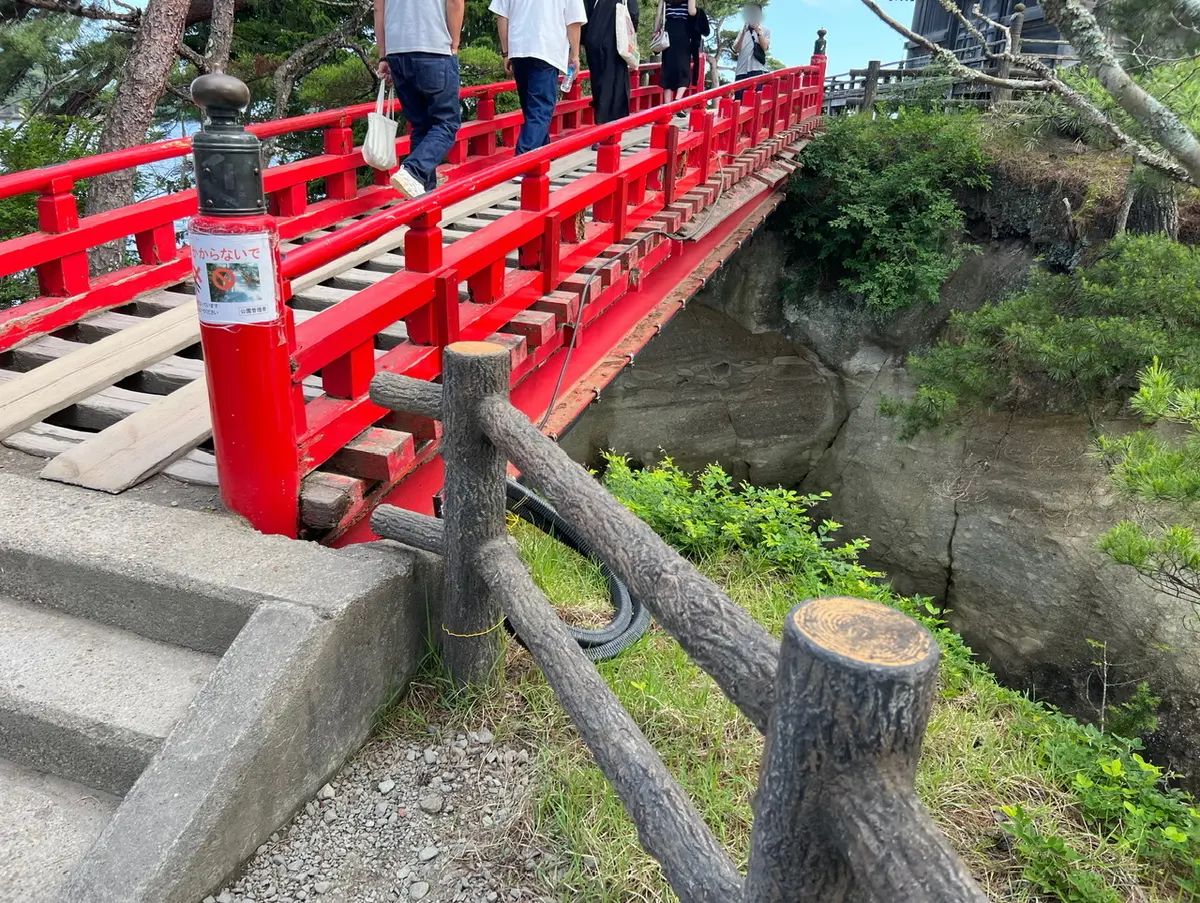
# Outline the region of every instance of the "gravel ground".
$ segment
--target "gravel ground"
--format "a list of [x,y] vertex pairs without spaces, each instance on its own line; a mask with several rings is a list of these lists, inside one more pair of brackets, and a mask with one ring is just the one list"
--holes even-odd
[[543,870],[542,853],[528,844],[527,813],[534,781],[529,751],[495,743],[493,733],[485,728],[476,732],[402,740],[373,740],[283,828],[259,849],[237,880],[202,903],[292,903],[299,900],[327,903],[384,903],[422,900],[428,903],[552,903],[537,875]]

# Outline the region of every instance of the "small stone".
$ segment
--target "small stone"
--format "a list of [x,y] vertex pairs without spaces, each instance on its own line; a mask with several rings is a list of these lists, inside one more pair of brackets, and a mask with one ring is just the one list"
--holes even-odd
[[415,762],[418,757],[418,752],[414,749],[410,749],[406,755],[406,761],[411,762]]
[[376,818],[382,817],[387,814],[389,806],[386,802],[380,801],[382,802],[377,803],[374,810],[374,814]]
[[211,895],[205,897],[202,903],[216,903],[216,898]]
[[314,884],[314,889],[317,894],[325,894],[331,889],[331,882],[321,881]]
[[435,764],[438,760],[438,755],[436,750],[431,747],[424,750],[423,759],[425,763],[430,765]]
[[411,867],[405,866],[397,872],[397,879],[402,881],[408,878],[411,874]]
[[256,851],[256,856],[261,856],[265,854],[268,850],[268,845],[264,844],[258,847]]
[[336,794],[330,784],[326,783],[320,790],[317,795],[319,800],[329,800],[334,798]]
[[234,899],[233,895],[227,890],[221,893],[217,898],[217,903],[233,903]]
[[326,824],[332,824],[337,818],[336,812],[331,808],[324,811],[323,819]]
[[280,835],[277,833],[273,833],[270,837],[271,843],[278,843],[280,839]]
[[530,760],[529,754],[527,750],[521,749],[517,754],[516,761],[520,764],[528,764]]
[[409,890],[410,899],[418,900],[422,899],[429,893],[430,885],[426,882],[421,881],[410,885]]
[[379,783],[378,788],[379,792],[385,796],[391,792],[395,787],[395,782],[389,779],[387,779]]
[[486,899],[488,903],[495,903],[498,899],[498,893],[494,891],[488,893]]
[[432,846],[422,849],[418,855],[419,860],[423,862],[427,862],[439,855],[439,849],[435,847]]
[[288,870],[294,872],[299,872],[303,867],[303,861],[297,859],[288,864]]
[[441,795],[434,793],[421,799],[419,804],[421,809],[430,814],[437,814],[441,812],[444,806],[444,799]]
[[477,732],[478,742],[485,745],[493,743],[494,738],[493,732],[485,728]]

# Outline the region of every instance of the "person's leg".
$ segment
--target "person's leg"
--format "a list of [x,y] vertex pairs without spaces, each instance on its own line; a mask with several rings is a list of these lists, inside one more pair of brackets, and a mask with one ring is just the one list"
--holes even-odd
[[422,179],[427,191],[437,188],[437,167],[445,158],[454,143],[461,124],[460,80],[458,58],[442,54],[421,54],[414,64],[414,81],[427,98],[427,114],[420,141],[414,141],[413,149],[407,162],[416,176]]
[[411,147],[404,166],[428,191],[436,188],[436,169],[454,143],[461,121],[458,66],[455,58],[448,55],[421,53],[403,55],[404,93],[397,82],[397,91],[404,113],[412,124]]
[[537,58],[523,58],[514,61],[514,75],[520,62],[526,87],[522,106],[525,118],[516,149],[517,155],[541,148],[550,142],[550,125],[557,101],[559,71],[553,66]]
[[[429,127],[428,99],[417,87],[413,78],[412,54],[394,54],[387,56],[397,98],[404,116],[411,126],[410,151],[418,146]],[[407,160],[402,164],[419,182],[424,183],[424,178]]]
[[[520,57],[511,59],[514,80],[516,81],[520,107],[524,118],[524,122],[528,123],[530,117],[529,108],[529,86],[530,62],[529,58]],[[525,131],[524,123],[519,134],[515,154],[518,155],[524,152],[522,148]]]
[[671,89],[664,89],[664,103],[668,104],[672,102],[675,98],[675,90]]
[[[741,104],[744,93],[744,89],[739,91],[735,92],[734,97],[736,101]],[[747,75],[749,74],[735,75],[735,82],[741,82],[753,76]]]

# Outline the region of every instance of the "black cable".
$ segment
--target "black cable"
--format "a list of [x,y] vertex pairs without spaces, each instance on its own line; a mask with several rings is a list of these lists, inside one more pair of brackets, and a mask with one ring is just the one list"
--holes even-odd
[[631,646],[644,635],[650,623],[650,613],[641,603],[632,598],[626,586],[592,549],[586,539],[547,502],[515,480],[509,479],[506,484],[508,510],[578,553],[596,562],[607,582],[614,611],[612,622],[602,628],[588,629],[567,625],[568,630],[592,661],[601,661],[614,657]]

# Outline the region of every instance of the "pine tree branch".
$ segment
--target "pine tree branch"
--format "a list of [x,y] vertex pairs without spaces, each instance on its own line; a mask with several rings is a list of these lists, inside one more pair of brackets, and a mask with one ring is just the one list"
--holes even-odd
[[1176,113],[1136,83],[1120,63],[1110,42],[1093,14],[1081,0],[1044,0],[1042,6],[1049,20],[1056,25],[1113,99],[1163,147],[1187,173],[1194,184],[1200,184],[1200,141]]
[[137,25],[141,18],[141,11],[122,3],[130,11],[124,12],[113,11],[94,4],[85,4],[68,0],[22,0],[22,4],[28,7],[71,15],[83,18],[124,23],[131,25]]
[[[1175,159],[1170,159],[1149,149],[1123,131],[1086,97],[1066,84],[1056,72],[1039,59],[1022,54],[1008,54],[1012,60],[1036,73],[1040,77],[1032,79],[999,78],[964,65],[954,53],[906,27],[883,11],[875,0],[860,0],[882,21],[903,37],[928,51],[933,59],[941,61],[953,75],[964,81],[1017,91],[1055,94],[1075,109],[1087,123],[1101,131],[1116,145],[1144,165],[1182,183],[1200,184],[1200,165],[1194,174],[1175,153],[1174,149],[1159,139]],[[1063,0],[1046,0],[1042,5],[1046,8]],[[1076,5],[1080,0],[1065,0]],[[1196,150],[1200,156],[1200,142]],[[1151,135],[1159,138],[1152,129]]]

